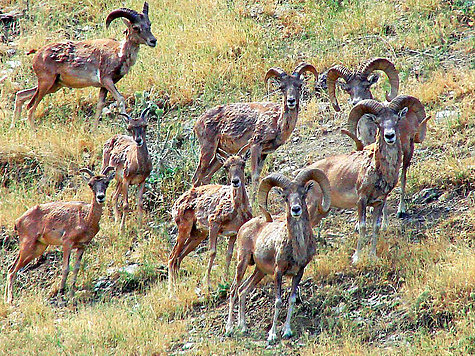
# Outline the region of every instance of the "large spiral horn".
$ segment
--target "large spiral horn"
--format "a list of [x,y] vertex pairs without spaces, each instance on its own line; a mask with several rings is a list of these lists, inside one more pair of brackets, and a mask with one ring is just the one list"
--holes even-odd
[[399,81],[398,72],[392,62],[385,58],[375,58],[369,60],[363,64],[358,72],[365,75],[368,75],[375,70],[380,70],[385,72],[389,79],[391,87],[390,93],[386,93],[386,100],[389,101],[393,100],[398,94],[399,86]]
[[373,114],[377,116],[386,108],[382,104],[372,99],[363,100],[353,107],[349,114],[348,121],[348,128],[351,133],[356,134],[357,125],[361,117],[365,114]]
[[416,98],[412,96],[404,95],[399,95],[390,103],[388,107],[394,111],[398,112],[405,107],[407,107],[408,111],[406,115],[406,119],[412,121],[410,126],[418,129],[413,133],[415,136],[414,142],[420,143],[424,140],[426,132],[426,115],[424,107],[422,103]]
[[270,214],[267,209],[267,200],[268,194],[271,188],[275,186],[285,189],[287,187],[292,183],[288,178],[283,175],[279,173],[273,173],[262,180],[259,186],[258,193],[258,204],[262,212],[266,218],[266,222],[272,222],[273,220]]
[[300,64],[294,69],[293,74],[294,76],[297,75],[299,76],[306,71],[308,71],[315,75],[315,80],[318,80],[318,73],[316,69],[313,65],[304,62]]
[[140,15],[137,11],[131,9],[125,8],[120,8],[115,10],[114,10],[109,13],[106,19],[106,28],[108,28],[111,22],[116,19],[122,17],[123,17],[129,20],[130,22],[135,23],[139,22],[141,20]]
[[329,97],[333,107],[336,112],[341,110],[338,103],[335,92],[335,88],[337,79],[341,77],[347,82],[348,82],[352,75],[352,72],[345,67],[341,65],[336,65],[329,69],[327,75],[327,84]]
[[320,186],[323,194],[322,199],[318,204],[318,210],[320,214],[325,214],[329,211],[331,204],[331,188],[330,183],[325,173],[319,169],[315,168],[309,169],[302,170],[293,181],[300,185],[304,186],[308,181],[313,180],[317,182]]
[[282,68],[278,67],[271,67],[267,72],[265,76],[265,83],[267,83],[270,78],[273,77],[281,78],[287,75],[287,74]]

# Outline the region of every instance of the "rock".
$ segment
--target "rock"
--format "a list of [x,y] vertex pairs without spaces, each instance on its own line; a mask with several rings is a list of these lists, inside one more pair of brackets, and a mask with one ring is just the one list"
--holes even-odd
[[118,272],[127,273],[133,275],[135,275],[137,272],[139,268],[139,265],[137,264],[132,264],[121,268],[119,268]]
[[433,201],[438,199],[442,194],[437,188],[427,188],[422,190],[414,195],[414,202],[418,203],[419,204],[425,204]]
[[459,116],[459,112],[454,110],[444,110],[437,112],[435,115],[435,121],[437,122],[446,121],[457,118]]
[[183,345],[183,349],[185,350],[189,350],[189,349],[193,348],[194,344],[195,343],[189,342],[187,342],[187,343]]

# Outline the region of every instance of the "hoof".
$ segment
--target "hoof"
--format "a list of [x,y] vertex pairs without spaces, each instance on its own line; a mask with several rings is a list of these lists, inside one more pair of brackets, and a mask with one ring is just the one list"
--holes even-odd
[[290,330],[286,330],[284,333],[283,331],[282,338],[287,339],[291,338],[293,336],[293,332]]
[[408,216],[410,215],[405,212],[397,212],[397,217],[402,219],[406,218],[410,217]]

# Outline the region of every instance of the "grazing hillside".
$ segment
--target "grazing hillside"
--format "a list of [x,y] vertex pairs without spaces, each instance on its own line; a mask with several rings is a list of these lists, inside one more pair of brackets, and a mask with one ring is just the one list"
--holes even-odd
[[[146,183],[144,223],[138,227],[134,185],[130,190],[130,206],[125,233],[119,233],[110,202],[115,183],[109,191],[100,230],[85,251],[74,300],[65,307],[55,293],[61,281],[62,249],[50,247],[45,254],[20,272],[14,286],[14,303],[10,306],[0,299],[0,354],[44,354],[255,354],[402,355],[475,354],[475,2],[471,0],[386,0],[292,1],[149,0],[151,29],[158,42],[154,48],[141,45],[135,65],[116,85],[126,102],[127,113],[136,117],[149,105],[155,115],[148,120],[147,143],[154,167]],[[199,147],[192,130],[194,122],[208,107],[240,101],[281,101],[277,86],[263,83],[268,68],[278,66],[289,72],[303,61],[313,64],[320,74],[336,63],[353,69],[371,57],[389,58],[399,71],[400,93],[418,97],[430,118],[425,142],[416,145],[407,183],[408,215],[398,219],[399,187],[389,197],[389,226],[378,242],[378,262],[364,261],[355,266],[350,263],[358,235],[354,231],[357,212],[333,209],[314,232],[318,241],[317,255],[304,272],[292,323],[295,336],[269,347],[265,337],[271,325],[274,302],[273,282],[266,277],[250,296],[248,304],[248,335],[223,336],[227,312],[227,295],[233,278],[225,274],[226,237],[218,238],[218,251],[211,276],[214,289],[209,295],[202,281],[208,260],[207,241],[184,259],[173,298],[167,293],[167,259],[178,233],[170,214],[173,203],[189,186],[198,161]],[[13,228],[15,219],[36,204],[61,200],[91,201],[90,191],[77,171],[85,166],[96,172],[101,168],[103,144],[114,134],[126,132],[126,125],[117,114],[117,106],[110,93],[98,129],[92,126],[99,88],[63,89],[42,99],[36,112],[36,132],[29,129],[26,104],[20,121],[10,128],[16,91],[36,86],[37,80],[32,69],[33,51],[54,41],[105,38],[124,39],[125,24],[116,20],[106,29],[105,20],[109,12],[122,6],[141,11],[142,1],[2,0],[0,18],[0,291],[5,288],[7,270],[18,254],[18,238]],[[288,141],[267,157],[261,177],[276,170],[293,178],[298,170],[324,157],[354,150],[352,140],[340,134],[351,108],[345,91],[336,88],[342,112],[334,112],[326,90],[316,92],[313,76],[306,76],[297,125]],[[377,99],[383,100],[391,85],[383,72],[373,91]],[[284,209],[277,194],[270,193],[274,214]],[[226,173],[220,169],[212,181],[226,183]],[[286,308],[290,284],[287,280],[283,301]],[[250,187],[250,168],[246,169],[247,183]],[[253,202],[254,215],[261,213]],[[286,313],[281,313],[281,327]]]

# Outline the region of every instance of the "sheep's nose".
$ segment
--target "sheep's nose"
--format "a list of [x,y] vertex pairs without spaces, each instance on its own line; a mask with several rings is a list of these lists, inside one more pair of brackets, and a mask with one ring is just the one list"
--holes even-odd
[[142,146],[143,142],[143,139],[142,138],[138,138],[135,140],[137,145],[140,146]]
[[233,178],[231,182],[234,187],[239,187],[240,185],[240,179],[238,178]]
[[301,207],[298,205],[294,205],[293,207],[292,205],[291,212],[293,216],[300,216],[302,211]]
[[98,193],[97,195],[97,199],[99,202],[103,202],[105,199],[105,194],[103,193]]
[[157,40],[154,38],[149,40],[149,44],[151,47],[155,47],[157,43]]
[[395,133],[387,133],[386,132],[385,137],[388,141],[393,141],[395,137]]
[[288,101],[288,105],[293,107],[294,106],[296,105],[296,99],[294,98],[288,98],[287,103]]

